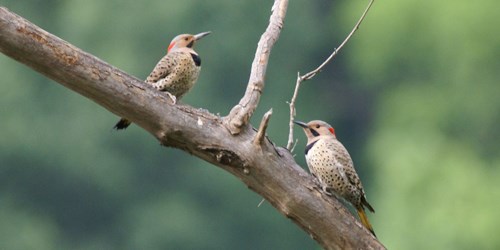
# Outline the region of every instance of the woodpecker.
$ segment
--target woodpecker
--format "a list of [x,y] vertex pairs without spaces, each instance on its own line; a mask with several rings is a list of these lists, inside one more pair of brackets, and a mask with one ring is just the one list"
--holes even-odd
[[333,191],[352,204],[356,210],[363,225],[375,236],[376,236],[364,210],[365,207],[372,212],[376,212],[366,199],[365,193],[361,182],[354,168],[353,162],[346,148],[337,140],[334,128],[324,121],[316,120],[307,123],[296,121],[293,122],[302,127],[307,137],[307,145],[305,151],[305,157],[310,173],[317,178],[324,192],[331,195],[330,191]]
[[[175,37],[168,46],[167,53],[157,64],[153,70],[147,78],[145,82],[152,85],[157,90],[166,92],[172,99],[174,104],[192,88],[198,79],[201,67],[201,58],[193,48],[196,42],[202,38],[210,34],[212,32],[205,32],[194,35],[188,34],[182,34]],[[124,117],[113,127],[118,130],[127,128],[132,123]]]

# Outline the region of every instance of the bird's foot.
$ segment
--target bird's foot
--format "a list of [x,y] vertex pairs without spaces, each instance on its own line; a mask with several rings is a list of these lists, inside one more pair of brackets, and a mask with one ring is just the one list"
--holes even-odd
[[321,187],[322,186],[318,179],[318,177],[317,179],[315,175],[312,176],[314,177],[313,180],[314,184],[318,186],[319,187]]
[[333,196],[333,193],[328,190],[329,189],[325,186],[323,186],[322,189],[324,193],[328,196]]
[[164,92],[170,97],[174,105],[176,104],[177,100],[176,96],[175,96],[169,92],[168,91]]

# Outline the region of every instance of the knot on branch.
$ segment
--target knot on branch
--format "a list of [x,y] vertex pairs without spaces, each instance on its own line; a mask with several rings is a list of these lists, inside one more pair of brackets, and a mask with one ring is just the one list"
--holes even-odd
[[264,86],[264,82],[262,81],[257,81],[251,84],[253,92],[254,91],[256,91],[260,93],[261,95]]
[[254,112],[257,106],[258,101],[262,92],[264,85],[264,81],[254,81],[248,86],[247,90],[247,94],[241,99],[239,104],[235,105],[231,110],[225,120],[225,125],[232,135],[240,134],[241,128],[248,124],[250,119]]
[[236,166],[236,167],[244,169],[248,164],[242,159],[241,159],[239,155],[233,151],[226,149],[217,148],[211,147],[201,147],[201,149],[208,153],[218,162],[224,165],[231,166]]
[[40,44],[49,48],[53,51],[57,58],[66,64],[70,66],[76,64],[78,61],[78,53],[73,51],[74,48],[67,48],[71,46],[67,45],[68,47],[61,47],[57,46],[50,42],[45,33],[30,29],[30,27],[24,26],[16,27],[16,31],[26,35]]
[[253,110],[249,110],[245,108],[240,104],[236,105],[232,109],[230,113],[224,120],[225,127],[227,128],[232,135],[236,135],[240,133],[242,128],[247,124],[248,124],[250,118],[253,113]]

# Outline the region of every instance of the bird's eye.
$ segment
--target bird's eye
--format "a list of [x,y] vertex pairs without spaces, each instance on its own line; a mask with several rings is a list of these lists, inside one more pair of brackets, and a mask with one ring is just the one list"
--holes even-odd
[[186,38],[184,38],[185,41],[189,41],[188,40],[187,36]]
[[320,128],[320,127],[319,123],[317,126],[316,124],[316,128]]

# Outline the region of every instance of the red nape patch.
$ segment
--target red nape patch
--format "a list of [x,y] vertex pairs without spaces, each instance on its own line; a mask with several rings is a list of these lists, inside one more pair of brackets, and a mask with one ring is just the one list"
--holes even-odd
[[335,134],[335,132],[334,128],[329,128],[329,130],[334,136]]
[[167,52],[169,52],[175,44],[175,42],[172,42],[168,47]]

